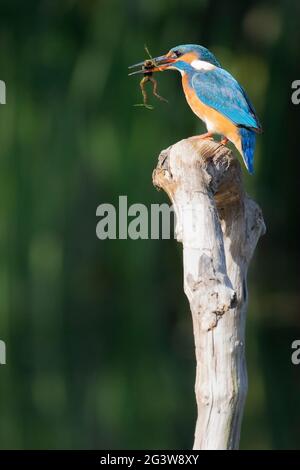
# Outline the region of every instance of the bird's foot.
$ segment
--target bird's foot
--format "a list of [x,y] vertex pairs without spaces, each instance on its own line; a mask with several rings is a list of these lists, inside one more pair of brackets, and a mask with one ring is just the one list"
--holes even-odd
[[208,132],[200,135],[190,137],[190,139],[194,139],[197,140],[195,139],[206,140],[213,140],[213,134],[212,132]]
[[220,143],[221,145],[226,146],[229,141],[229,139],[225,137],[220,141]]

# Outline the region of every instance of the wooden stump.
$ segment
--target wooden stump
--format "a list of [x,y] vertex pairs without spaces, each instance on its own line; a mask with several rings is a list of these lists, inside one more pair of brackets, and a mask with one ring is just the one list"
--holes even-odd
[[157,166],[153,174],[153,184],[167,193],[174,207],[176,218],[176,237],[183,245],[184,290],[189,300],[192,315],[197,365],[195,389],[198,413],[195,435],[194,449],[237,449],[239,444],[241,422],[247,390],[247,375],[245,359],[245,325],[248,295],[247,290],[247,269],[259,237],[265,233],[265,226],[259,206],[245,194],[242,183],[240,164],[229,149],[218,143],[197,138],[191,138],[181,141],[161,152]]

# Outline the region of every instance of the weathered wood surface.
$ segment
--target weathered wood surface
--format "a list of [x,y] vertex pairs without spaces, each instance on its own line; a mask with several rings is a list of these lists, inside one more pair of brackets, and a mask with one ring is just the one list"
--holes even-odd
[[174,207],[176,216],[176,236],[183,246],[184,289],[189,301],[192,315],[197,367],[195,389],[198,413],[195,435],[194,449],[237,449],[239,444],[241,422],[247,390],[247,373],[245,359],[245,325],[248,295],[247,290],[247,270],[259,237],[266,231],[260,207],[244,193],[240,164],[229,149],[218,143],[208,140],[190,138],[181,141],[161,152],[157,166],[153,174],[153,181],[155,186],[163,189],[168,195]]

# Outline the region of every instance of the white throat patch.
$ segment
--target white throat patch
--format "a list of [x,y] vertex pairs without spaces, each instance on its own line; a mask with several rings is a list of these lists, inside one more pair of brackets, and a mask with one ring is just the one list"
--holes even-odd
[[215,65],[212,64],[208,62],[199,60],[194,60],[191,62],[191,66],[196,70],[211,70],[215,68]]

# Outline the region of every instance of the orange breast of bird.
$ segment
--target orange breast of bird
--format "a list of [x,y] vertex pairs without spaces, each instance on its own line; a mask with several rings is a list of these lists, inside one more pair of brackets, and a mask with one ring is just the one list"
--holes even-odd
[[198,97],[194,89],[189,84],[188,76],[185,73],[182,78],[182,84],[186,99],[193,112],[203,121],[205,122],[208,131],[213,133],[220,134],[225,136],[238,147],[240,146],[240,136],[237,127],[230,120],[214,109],[204,104]]

